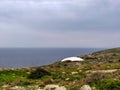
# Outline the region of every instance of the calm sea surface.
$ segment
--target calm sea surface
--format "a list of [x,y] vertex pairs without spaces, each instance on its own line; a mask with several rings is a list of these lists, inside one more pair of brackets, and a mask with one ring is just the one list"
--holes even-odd
[[62,60],[64,58],[73,56],[77,56],[86,54],[91,53],[95,51],[103,50],[104,49],[96,48],[30,48],[32,49],[28,48],[30,49],[26,48],[25,50],[25,48],[19,49],[21,48],[17,49],[14,48],[13,50],[12,48],[10,49],[1,48],[0,51],[0,68],[11,68],[26,67],[38,66],[51,64],[51,63]]

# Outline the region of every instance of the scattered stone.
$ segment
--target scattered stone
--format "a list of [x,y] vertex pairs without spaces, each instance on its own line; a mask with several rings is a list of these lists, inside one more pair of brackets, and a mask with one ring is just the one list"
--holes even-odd
[[58,85],[46,85],[44,89],[44,90],[48,90],[55,89],[59,87]]
[[67,72],[62,72],[64,74]]
[[25,88],[24,87],[16,86],[14,87],[12,87],[11,90],[25,90]]
[[67,78],[65,80],[67,81],[71,78]]
[[12,87],[9,85],[3,85],[2,88],[2,90],[43,90],[45,89],[41,89],[39,86],[35,85],[37,86],[26,86],[28,87],[16,86]]
[[11,87],[8,85],[3,85],[2,88],[4,90],[9,89]]
[[60,86],[62,87],[56,88],[56,90],[67,90],[64,86]]
[[90,86],[88,85],[84,85],[79,89],[82,90],[92,90]]
[[63,86],[60,87],[59,85],[46,85],[44,89],[45,90],[54,90],[52,89],[57,90],[68,90]]
[[72,75],[77,74],[79,73],[77,72],[72,72]]

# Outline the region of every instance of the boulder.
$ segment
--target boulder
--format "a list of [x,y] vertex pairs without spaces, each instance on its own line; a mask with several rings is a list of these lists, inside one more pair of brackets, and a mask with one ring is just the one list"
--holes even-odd
[[84,85],[79,89],[82,90],[92,90],[90,86],[88,85]]
[[54,85],[46,85],[44,89],[45,90],[67,90],[64,86]]

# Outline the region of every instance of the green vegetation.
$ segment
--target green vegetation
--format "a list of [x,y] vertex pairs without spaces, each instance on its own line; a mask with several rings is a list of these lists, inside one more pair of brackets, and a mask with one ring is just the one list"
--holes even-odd
[[102,89],[107,90],[120,90],[120,80],[108,79],[109,80],[104,80],[100,85],[100,90],[104,90]]
[[[16,69],[12,70],[12,69],[1,70],[0,73],[0,86],[7,85],[16,86],[16,85],[20,86],[24,86],[24,87],[33,85],[33,86],[37,85],[41,87],[43,87],[48,84],[56,84],[61,86],[65,86],[68,90],[79,90],[79,88],[83,85],[87,84],[90,85],[98,90],[120,90],[120,49],[117,49],[113,50],[109,50],[93,53],[88,55],[80,56],[86,60],[82,62],[57,62],[47,66],[36,67],[30,68],[26,68]],[[109,71],[110,70],[112,71]]]
[[4,84],[9,84],[13,85],[18,83],[22,81],[23,80],[25,80],[27,73],[26,75],[26,71],[22,70],[4,70],[0,71],[0,86]]
[[10,82],[19,78],[24,78],[25,76],[25,74],[26,72],[22,70],[2,70],[4,71],[0,71],[0,82],[2,82],[6,81]]
[[51,76],[52,74],[53,79],[58,80],[63,80],[70,81],[79,80],[85,77],[85,74],[81,72],[78,71],[77,68],[56,68],[55,71],[51,71]]
[[18,86],[26,86],[34,84],[33,83],[27,80],[23,80],[23,81],[17,83]]
[[37,68],[36,70],[31,72],[28,76],[29,79],[38,79],[43,77],[44,76],[49,75],[47,76],[52,75],[50,73],[45,70],[41,68]]
[[106,80],[99,82],[98,82],[95,84],[94,85],[97,89],[98,90],[120,90],[120,80],[112,79],[106,79]]
[[83,71],[91,70],[92,68],[92,67],[88,65],[83,67],[80,69]]

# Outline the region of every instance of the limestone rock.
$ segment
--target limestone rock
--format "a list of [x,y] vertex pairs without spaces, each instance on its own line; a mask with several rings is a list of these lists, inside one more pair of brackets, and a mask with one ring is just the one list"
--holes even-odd
[[57,85],[46,85],[44,89],[45,90],[54,90],[52,89],[57,90],[68,90],[63,86],[61,86],[61,87]]
[[84,85],[79,89],[82,90],[92,90],[90,86],[88,85]]

